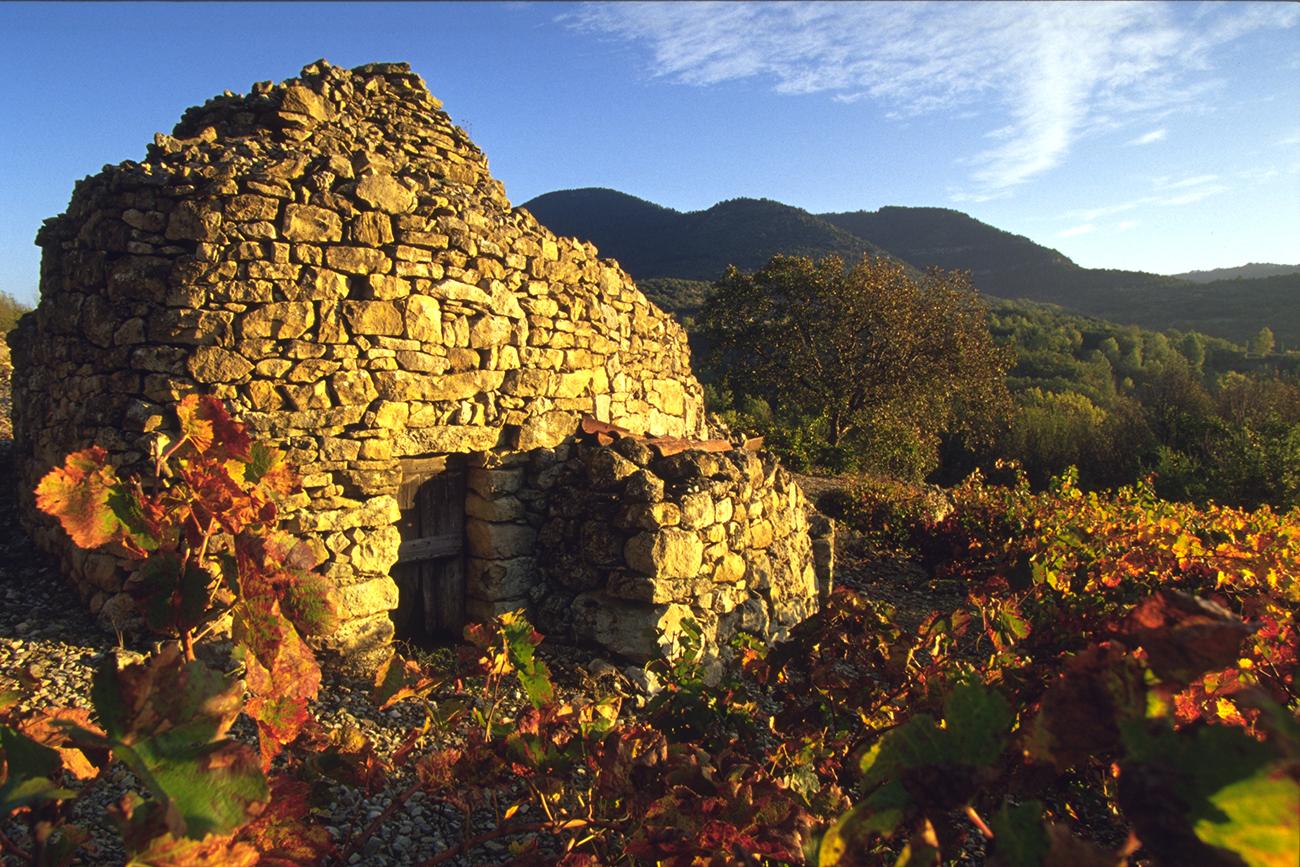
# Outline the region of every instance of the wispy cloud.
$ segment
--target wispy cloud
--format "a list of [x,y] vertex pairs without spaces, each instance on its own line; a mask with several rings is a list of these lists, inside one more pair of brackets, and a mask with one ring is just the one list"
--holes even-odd
[[1140,221],[1132,220],[1128,221],[1122,221],[1117,227],[1119,231],[1125,231],[1133,229],[1140,225]]
[[1164,140],[1167,135],[1167,131],[1163,129],[1159,129],[1148,133],[1130,141],[1126,144],[1133,145],[1145,145]]
[[[1082,135],[1154,117],[1205,94],[1209,53],[1214,47],[1261,28],[1289,28],[1300,22],[1300,5],[1271,3],[1209,5],[1190,15],[1175,12],[1175,4],[1114,2],[1076,3],[600,3],[583,5],[560,17],[571,26],[650,46],[650,72],[683,84],[705,86],[758,76],[780,94],[830,93],[837,101],[875,100],[888,117],[905,118],[931,112],[968,116],[973,109],[997,115],[990,146],[969,156],[974,187],[965,197],[994,197],[1059,165]],[[1135,138],[1134,145],[1160,141],[1163,129]]]
[[1064,238],[1072,237],[1093,232],[1096,227],[1090,223],[1067,229],[1057,233],[1057,237]]

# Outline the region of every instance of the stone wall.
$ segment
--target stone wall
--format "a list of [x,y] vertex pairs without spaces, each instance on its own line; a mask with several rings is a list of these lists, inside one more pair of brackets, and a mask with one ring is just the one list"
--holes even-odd
[[521,475],[533,480],[527,496],[538,497],[573,456],[564,449],[584,413],[646,434],[703,436],[702,389],[691,374],[685,336],[677,323],[650,304],[616,263],[598,259],[592,245],[556,237],[508,201],[481,154],[405,64],[374,64],[347,71],[320,61],[282,84],[258,83],[247,96],[228,93],[186,113],[171,135],[157,134],[145,160],[110,166],[77,184],[67,212],[42,227],[41,302],[11,335],[17,492],[26,527],[40,546],[59,555],[77,590],[104,623],[128,627],[136,616],[128,593],[129,563],[75,549],[59,527],[35,510],[32,492],[38,480],[70,452],[97,444],[126,472],[147,473],[149,457],[174,427],[173,405],[190,392],[212,393],[301,468],[306,492],[287,524],[310,541],[344,599],[346,623],[327,645],[347,657],[379,650],[390,640],[397,589],[389,574],[397,555],[402,460],[457,453],[474,455],[466,534],[479,593],[490,581],[482,552],[505,564],[528,540],[544,504],[499,496]]
[[526,454],[500,454],[471,472],[469,591],[475,612],[483,618],[511,610],[526,610],[542,632],[596,645],[640,665],[674,644],[684,617],[701,625],[709,656],[716,657],[735,633],[742,630],[769,641],[783,638],[788,629],[814,612],[830,588],[833,553],[829,538],[818,538],[821,556],[815,559],[804,494],[774,457],[714,440],[677,452],[685,444],[632,436],[622,430],[603,446],[594,440]]

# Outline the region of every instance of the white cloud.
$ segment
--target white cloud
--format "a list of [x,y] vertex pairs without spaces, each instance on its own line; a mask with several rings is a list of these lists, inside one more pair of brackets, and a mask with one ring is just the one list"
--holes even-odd
[[[1063,163],[1081,136],[1134,123],[1153,124],[1175,106],[1190,109],[1215,86],[1205,76],[1212,48],[1258,29],[1294,27],[1300,20],[1300,5],[1272,3],[1211,4],[1187,13],[1179,4],[1111,2],[991,3],[736,3],[593,3],[559,16],[571,26],[650,46],[652,74],[685,84],[703,86],[756,77],[767,80],[778,94],[830,93],[837,101],[875,100],[886,117],[903,119],[932,111],[967,117],[973,106],[998,109],[989,148],[972,155],[974,189],[958,194],[964,198],[992,198]],[[1165,132],[1158,129],[1131,142],[1142,145],[1160,140]]]
[[1094,224],[1089,223],[1061,231],[1057,233],[1057,237],[1064,238],[1072,237],[1093,232],[1095,228]]
[[1167,131],[1162,129],[1151,132],[1130,141],[1126,144],[1133,145],[1144,145],[1164,140],[1167,135]]
[[1119,231],[1125,231],[1133,229],[1140,225],[1140,221],[1132,220],[1128,221],[1122,221],[1117,227]]

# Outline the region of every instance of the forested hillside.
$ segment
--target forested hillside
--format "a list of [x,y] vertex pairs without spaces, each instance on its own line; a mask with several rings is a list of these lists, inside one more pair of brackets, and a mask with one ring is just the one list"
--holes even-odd
[[555,233],[595,243],[602,256],[613,258],[638,281],[660,278],[706,281],[717,280],[729,264],[747,272],[759,269],[774,255],[780,254],[821,258],[835,254],[846,262],[855,262],[865,254],[894,258],[882,248],[799,209],[770,200],[736,199],[722,202],[704,211],[679,213],[612,190],[586,189],[550,193],[525,202],[522,206]]

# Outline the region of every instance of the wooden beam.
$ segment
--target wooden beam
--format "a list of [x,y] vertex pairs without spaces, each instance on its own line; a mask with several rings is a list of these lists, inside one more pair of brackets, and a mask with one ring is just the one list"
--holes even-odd
[[461,534],[450,534],[410,540],[401,542],[399,546],[397,563],[407,563],[458,555],[463,549],[463,538]]

